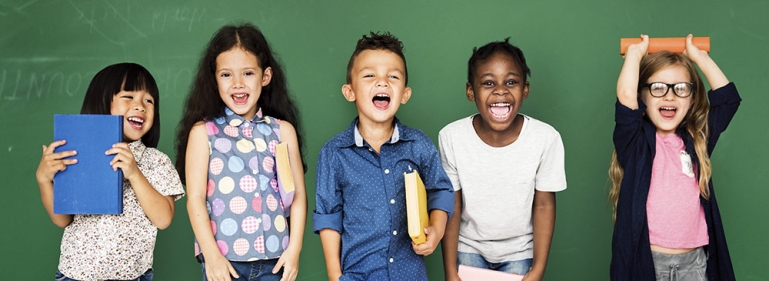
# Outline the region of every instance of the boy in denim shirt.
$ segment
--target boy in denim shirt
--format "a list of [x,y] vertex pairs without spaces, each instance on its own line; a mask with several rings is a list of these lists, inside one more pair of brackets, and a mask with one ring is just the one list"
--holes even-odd
[[[348,64],[347,82],[341,90],[347,100],[356,104],[358,115],[348,129],[329,140],[320,151],[317,167],[316,206],[313,216],[313,231],[320,234],[329,280],[428,280],[423,257],[433,252],[443,236],[447,220],[453,211],[454,197],[451,182],[442,168],[439,155],[432,142],[422,131],[402,125],[395,116],[400,104],[405,104],[411,96],[411,90],[407,85],[407,70],[401,42],[389,33],[379,34],[372,33],[359,40]],[[415,245],[408,234],[403,173],[418,170],[427,190],[430,225],[425,230],[428,239],[423,244]]]

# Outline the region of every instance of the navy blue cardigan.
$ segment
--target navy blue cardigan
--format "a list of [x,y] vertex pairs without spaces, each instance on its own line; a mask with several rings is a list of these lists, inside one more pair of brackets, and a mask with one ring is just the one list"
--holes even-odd
[[[639,98],[639,109],[633,111],[617,101],[615,117],[616,124],[613,138],[618,160],[624,170],[624,174],[618,199],[616,219],[612,242],[612,255],[610,272],[611,280],[655,280],[655,272],[650,247],[646,210],[646,205],[650,184],[652,165],[655,154],[656,128],[644,115],[646,107]],[[710,280],[735,280],[734,274],[727,246],[723,227],[711,178],[709,187],[710,191],[710,199],[699,198],[704,209],[710,243],[705,247],[707,255],[707,274]],[[709,91],[710,109],[708,118],[709,134],[707,141],[708,154],[711,154],[720,135],[727,127],[739,107],[741,99],[733,82],[718,89]],[[694,163],[698,163],[691,136],[684,130],[678,130],[677,134],[683,139],[686,149]]]

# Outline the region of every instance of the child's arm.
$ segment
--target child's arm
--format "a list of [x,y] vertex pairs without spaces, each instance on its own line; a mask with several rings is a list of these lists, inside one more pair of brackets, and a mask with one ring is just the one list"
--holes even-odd
[[152,223],[159,229],[165,229],[171,224],[174,213],[174,201],[172,196],[164,196],[151,185],[144,175],[138,168],[135,158],[127,143],[117,143],[105,153],[108,155],[115,155],[110,163],[114,170],[121,169],[123,173],[123,177],[130,182],[139,203],[142,209]]
[[647,53],[649,43],[647,35],[641,35],[642,41],[641,43],[635,44],[629,46],[625,55],[625,60],[621,70],[617,85],[617,98],[621,104],[631,109],[638,109],[639,107],[637,97],[638,99],[638,86],[640,61]]
[[424,229],[426,240],[423,244],[415,244],[412,240],[412,247],[416,254],[420,255],[427,256],[434,252],[434,251],[443,237],[448,219],[448,212],[438,209],[434,209],[430,211],[429,219],[430,221],[428,227]]
[[295,280],[297,275],[299,264],[299,258],[302,246],[305,225],[307,212],[307,204],[306,191],[304,177],[304,171],[295,129],[291,123],[284,121],[280,123],[281,140],[288,144],[288,148],[292,173],[294,180],[295,188],[293,201],[290,207],[290,223],[289,227],[290,235],[289,245],[280,257],[272,271],[275,273],[279,271],[281,267],[285,267],[282,280]]
[[692,60],[700,69],[705,76],[712,89],[718,89],[728,84],[729,80],[716,64],[709,56],[707,52],[699,49],[692,43],[692,34],[689,34],[686,39],[686,47],[684,54]]
[[460,280],[458,276],[457,265],[458,239],[462,208],[462,194],[461,190],[455,190],[455,198],[454,213],[447,223],[443,239],[441,244],[443,257],[445,278],[446,281],[455,280]]
[[54,150],[58,147],[65,144],[65,139],[53,142],[48,146],[42,145],[43,155],[36,173],[36,177],[40,190],[42,202],[52,222],[59,227],[63,228],[69,225],[73,219],[73,215],[59,214],[54,214],[53,209],[53,178],[56,173],[65,170],[67,166],[77,163],[77,159],[64,159],[78,154],[73,150],[65,151],[54,153]]
[[226,258],[222,255],[215,241],[210,223],[210,219],[206,207],[206,192],[208,177],[209,149],[207,133],[203,122],[197,122],[190,131],[186,153],[185,168],[188,200],[187,205],[188,214],[193,231],[205,260],[205,268],[207,277],[211,280],[230,280],[230,276],[238,277],[237,273]]
[[524,276],[524,280],[542,280],[547,263],[551,243],[554,230],[556,210],[556,201],[554,192],[547,192],[535,190],[532,218],[534,240],[533,251],[534,249],[532,267],[529,273]]
[[341,235],[335,230],[326,228],[319,231],[323,251],[327,270],[327,273],[329,281],[338,281],[342,274],[341,263]]

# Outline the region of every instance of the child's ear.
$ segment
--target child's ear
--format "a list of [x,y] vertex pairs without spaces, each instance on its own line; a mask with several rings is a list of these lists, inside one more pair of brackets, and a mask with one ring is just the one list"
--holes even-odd
[[271,67],[267,67],[263,72],[262,81],[262,87],[266,86],[270,83],[272,75],[272,72]]
[[473,101],[475,100],[474,95],[474,91],[470,82],[467,82],[466,85],[466,96],[469,101]]
[[401,100],[401,104],[406,104],[407,102],[410,98],[412,93],[412,89],[410,87],[406,87],[404,90],[403,96]]
[[523,99],[526,99],[528,97],[529,93],[530,84],[529,81],[526,81],[525,84],[523,91]]
[[355,94],[352,88],[351,84],[344,84],[341,89],[342,93],[347,101],[352,102],[356,101],[355,100]]

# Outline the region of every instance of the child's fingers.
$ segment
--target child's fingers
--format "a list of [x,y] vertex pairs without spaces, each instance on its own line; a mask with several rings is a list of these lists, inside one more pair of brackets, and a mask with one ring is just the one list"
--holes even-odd
[[[230,275],[231,276],[235,278],[240,278],[237,272],[232,265],[228,262],[227,264]],[[228,279],[229,281],[229,277],[228,275]]]

